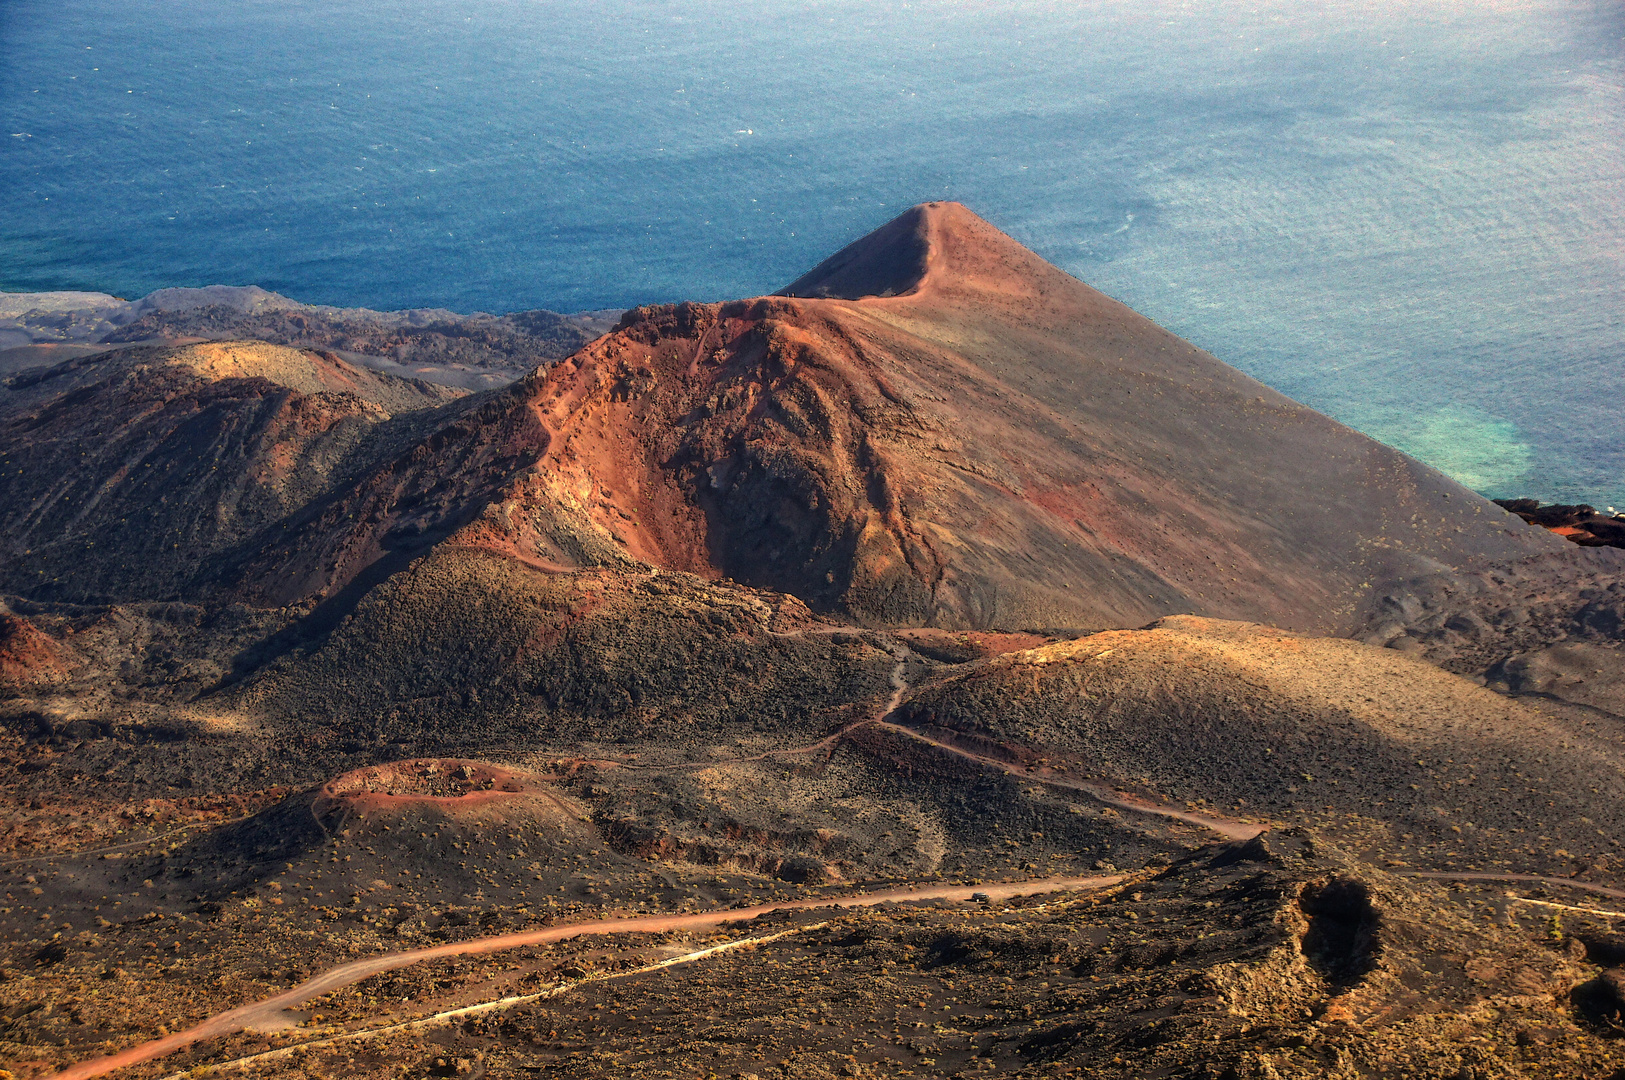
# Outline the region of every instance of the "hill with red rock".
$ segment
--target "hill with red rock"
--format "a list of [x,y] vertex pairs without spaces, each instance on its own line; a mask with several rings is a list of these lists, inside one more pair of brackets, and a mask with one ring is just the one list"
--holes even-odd
[[1382,584],[1441,566],[1460,568],[1547,551],[1556,542],[1431,470],[1276,394],[1055,269],[955,204],[921,206],[804,278],[788,291],[818,295],[634,310],[613,333],[456,416],[323,500],[288,506],[276,539],[248,557],[236,588],[278,602],[331,596],[394,550],[443,541],[564,568],[639,563],[764,586],[873,625],[1013,628],[1133,626],[1164,614],[1190,612],[1329,632],[1359,626]]
[[238,545],[264,543],[263,534],[332,491],[362,463],[391,453],[416,434],[413,417],[457,401],[463,392],[359,369],[335,356],[259,343],[243,342],[136,348],[102,353],[19,374],[6,381],[0,411],[0,587],[20,594],[69,600],[178,599],[198,593]]
[[[303,1026],[206,1040],[161,1067],[358,1076],[753,1072],[856,1077],[1044,1067],[1105,1076],[1608,1075],[1625,1006],[1624,944],[1602,910],[1625,892],[1620,844],[1625,552],[1567,543],[1407,458],[1275,393],[1058,270],[956,203],[917,206],[769,297],[639,308],[568,357],[478,394],[386,374],[327,351],[234,341],[121,348],[20,369],[0,387],[0,876],[0,1056],[33,1077],[274,994],[340,960],[582,923],[637,909],[669,913],[958,886],[939,906],[781,912],[757,951],[711,960],[760,928],[552,942],[515,958],[436,959],[326,990],[288,1015]],[[783,1023],[738,1011],[765,991],[790,1001]],[[1008,900],[1024,881],[1071,890],[1061,902]],[[664,983],[667,962],[703,962],[712,974]]]
[[22,617],[13,614],[0,612],[0,687],[13,691],[37,689],[43,686],[65,682],[73,662],[70,651]]

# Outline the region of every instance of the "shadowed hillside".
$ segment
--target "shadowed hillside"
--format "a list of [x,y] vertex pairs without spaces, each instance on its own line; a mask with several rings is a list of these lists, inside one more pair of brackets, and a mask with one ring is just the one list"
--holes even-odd
[[10,592],[68,600],[178,599],[206,594],[223,558],[235,545],[267,542],[261,534],[350,480],[359,468],[414,437],[413,417],[456,401],[463,392],[356,368],[334,356],[257,343],[243,342],[123,350],[91,356],[13,376],[0,395],[0,582]]

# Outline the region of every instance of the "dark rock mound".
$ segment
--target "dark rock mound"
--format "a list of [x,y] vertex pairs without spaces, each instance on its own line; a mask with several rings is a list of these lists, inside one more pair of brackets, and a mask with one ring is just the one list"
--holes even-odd
[[1333,986],[1348,986],[1357,982],[1376,965],[1381,949],[1379,937],[1380,918],[1372,902],[1370,890],[1365,883],[1351,878],[1334,877],[1326,882],[1307,885],[1299,898],[1299,905],[1309,924],[1302,940],[1302,949],[1309,963]]
[[1603,971],[1594,979],[1575,988],[1572,998],[1581,1018],[1609,1032],[1617,1032],[1620,1021],[1625,1020],[1625,969],[1613,968]]
[[438,550],[368,593],[319,649],[292,665],[267,671],[251,692],[292,730],[322,729],[371,744],[410,742],[419,752],[446,755],[540,737],[568,745],[589,741],[659,743],[766,729],[820,737],[830,708],[886,694],[890,654],[859,641],[840,643],[828,634],[772,634],[772,612],[743,589],[708,585],[687,575],[548,575],[490,553],[446,547]]
[[251,887],[273,875],[287,863],[303,860],[329,839],[344,815],[320,804],[316,792],[301,791],[246,819],[232,822],[197,836],[171,853],[132,861],[122,878],[126,885],[146,879],[166,880],[203,899],[214,900]]
[[858,300],[867,297],[888,297],[906,294],[917,287],[926,274],[929,252],[928,221],[924,208],[917,206],[863,238],[845,247],[781,290],[778,295],[796,297]]
[[1494,500],[1498,505],[1528,522],[1565,536],[1570,542],[1589,547],[1625,547],[1625,515],[1607,516],[1599,513],[1590,504],[1541,504],[1538,499],[1517,499]]

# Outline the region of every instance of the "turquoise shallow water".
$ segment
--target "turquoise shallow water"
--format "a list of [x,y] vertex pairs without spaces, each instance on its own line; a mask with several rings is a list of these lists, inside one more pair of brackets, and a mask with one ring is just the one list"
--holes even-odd
[[548,0],[220,0],[5,0],[0,3],[0,290],[93,289],[132,297],[165,285],[258,284],[312,303],[570,310],[767,292],[915,201],[955,197],[1063,267],[1284,392],[1420,456],[1482,491],[1625,506],[1625,217],[1620,210],[1625,171],[1625,11],[1605,2],[1127,3],[561,3]]

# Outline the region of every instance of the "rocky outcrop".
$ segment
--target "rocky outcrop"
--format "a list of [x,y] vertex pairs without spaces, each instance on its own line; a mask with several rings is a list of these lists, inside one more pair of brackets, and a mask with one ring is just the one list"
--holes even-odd
[[1497,499],[1495,503],[1526,521],[1556,533],[1577,544],[1589,547],[1625,547],[1625,515],[1604,515],[1588,504],[1542,504],[1537,499]]

